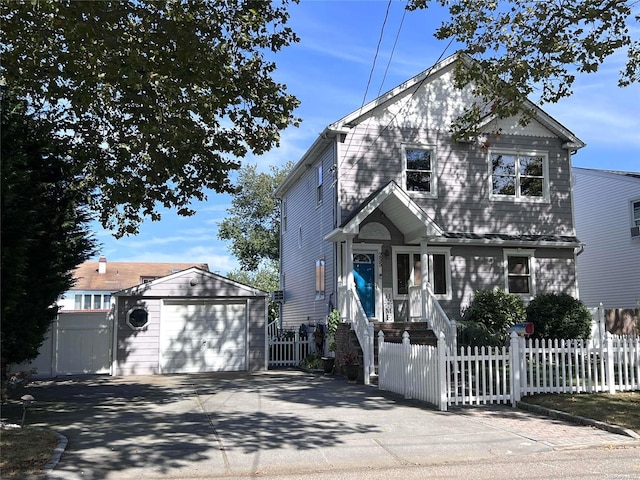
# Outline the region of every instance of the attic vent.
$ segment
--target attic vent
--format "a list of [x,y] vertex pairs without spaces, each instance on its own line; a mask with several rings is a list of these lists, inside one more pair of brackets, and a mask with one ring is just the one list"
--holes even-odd
[[640,226],[633,226],[635,227],[631,227],[631,237],[634,238],[640,238]]
[[284,300],[284,291],[280,290],[276,291],[271,292],[271,297],[272,301],[277,302],[283,302]]

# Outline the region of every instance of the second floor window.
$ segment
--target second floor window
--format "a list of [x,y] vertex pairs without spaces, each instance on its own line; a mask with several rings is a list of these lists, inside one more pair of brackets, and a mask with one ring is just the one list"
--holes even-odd
[[321,163],[317,168],[317,178],[316,199],[317,205],[321,205],[322,203],[323,197],[323,193],[322,189],[323,185],[323,168]]
[[111,294],[76,294],[74,298],[74,310],[95,310],[110,309]]
[[632,225],[633,226],[640,226],[640,200],[635,200],[631,202]]
[[404,146],[403,150],[404,162],[404,175],[405,189],[409,192],[425,194],[434,197],[436,193],[435,158],[433,149],[425,147]]
[[546,155],[534,152],[528,153],[520,153],[504,151],[491,151],[490,155],[491,173],[491,194],[493,198],[536,200],[548,200],[548,164]]

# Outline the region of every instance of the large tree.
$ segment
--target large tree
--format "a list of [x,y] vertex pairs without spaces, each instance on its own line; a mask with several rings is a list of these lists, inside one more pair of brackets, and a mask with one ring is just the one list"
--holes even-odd
[[48,328],[57,315],[57,299],[73,285],[72,270],[95,253],[95,242],[89,233],[90,214],[87,209],[88,193],[77,180],[72,159],[68,154],[72,150],[69,139],[60,138],[53,133],[58,128],[57,124],[33,117],[25,104],[3,89],[1,111],[1,231],[2,298],[0,331],[2,378],[8,363],[18,363],[35,358]]
[[640,19],[637,1],[611,0],[553,0],[549,1],[527,0],[493,1],[461,0],[409,0],[408,9],[426,8],[434,2],[448,8],[450,16],[435,32],[436,38],[454,40],[463,45],[463,51],[476,61],[458,65],[456,77],[460,87],[472,83],[484,103],[469,106],[466,111],[454,124],[454,134],[462,139],[477,134],[477,128],[482,118],[489,114],[502,118],[522,114],[522,123],[526,123],[536,111],[526,107],[526,98],[536,93],[541,103],[554,102],[572,94],[572,85],[577,75],[596,71],[606,58],[619,51],[625,51],[627,59],[624,69],[620,72],[619,85],[624,86],[640,81]]
[[[243,166],[238,175],[238,191],[234,194],[231,207],[227,211],[227,216],[219,225],[219,239],[231,241],[230,249],[240,264],[241,270],[250,271],[257,270],[262,261],[278,261],[280,253],[279,235],[280,231],[280,206],[275,197],[275,190],[295,165],[290,162],[280,168],[272,166],[269,172],[258,172],[255,164],[248,164]],[[267,263],[264,267],[269,268]]]
[[72,158],[81,169],[82,182],[94,192],[91,205],[105,228],[115,228],[118,236],[135,233],[144,217],[159,220],[158,206],[175,208],[180,215],[192,215],[191,200],[206,200],[206,190],[234,192],[228,173],[239,168],[240,160],[249,153],[261,154],[278,145],[280,131],[299,120],[291,114],[299,102],[271,77],[276,65],[266,57],[299,39],[287,25],[289,0],[153,0],[101,1],[43,0],[0,2],[2,29],[0,78],[29,102],[37,116],[56,120],[59,134],[72,138]]

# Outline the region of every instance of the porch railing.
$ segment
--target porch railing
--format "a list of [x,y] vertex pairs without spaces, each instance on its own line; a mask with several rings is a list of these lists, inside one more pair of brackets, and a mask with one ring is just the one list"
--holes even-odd
[[427,318],[430,327],[438,338],[443,333],[446,344],[450,349],[455,350],[457,346],[457,331],[456,322],[449,319],[430,288],[428,288],[425,295]]
[[350,322],[352,330],[356,333],[360,346],[363,352],[364,382],[366,385],[370,384],[371,375],[375,372],[374,361],[374,326],[368,319],[354,287],[350,289],[345,286],[340,286],[340,303],[339,308],[344,321]]

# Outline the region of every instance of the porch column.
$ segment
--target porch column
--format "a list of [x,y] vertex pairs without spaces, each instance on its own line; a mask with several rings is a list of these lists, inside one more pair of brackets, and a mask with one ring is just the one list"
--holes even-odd
[[422,317],[423,321],[430,322],[431,314],[428,302],[428,294],[427,294],[429,286],[429,263],[426,238],[422,238],[420,242],[421,271],[421,281],[422,313]]
[[351,290],[355,284],[353,272],[353,235],[347,235],[345,242],[345,246],[343,264],[344,268],[343,275],[346,280],[346,297],[345,301],[347,308],[346,316],[349,321],[353,318],[351,310]]

